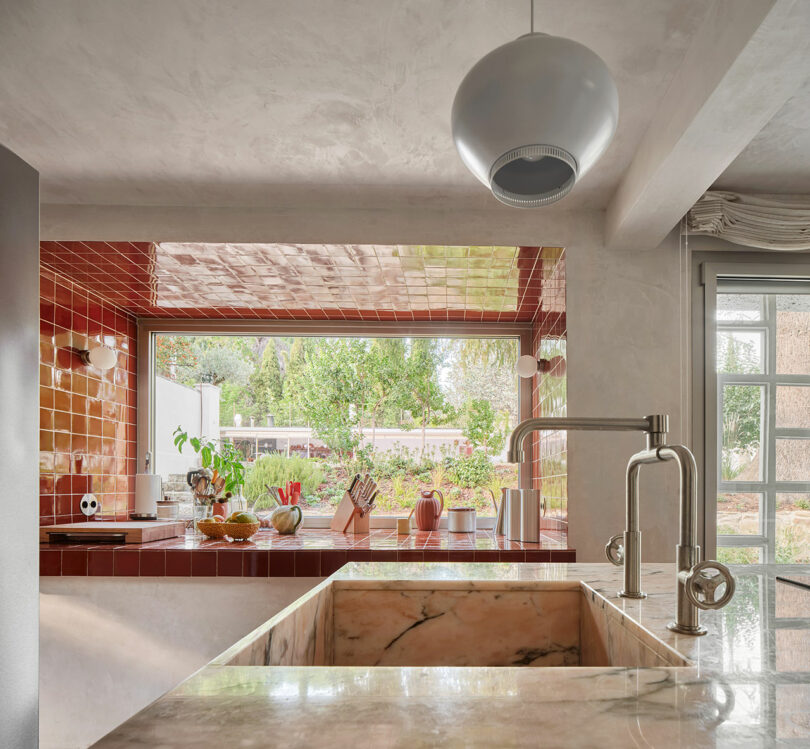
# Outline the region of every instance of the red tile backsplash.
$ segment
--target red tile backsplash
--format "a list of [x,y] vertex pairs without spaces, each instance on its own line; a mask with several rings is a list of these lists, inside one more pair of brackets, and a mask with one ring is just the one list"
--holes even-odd
[[[356,320],[448,320],[500,322],[521,321],[533,324],[533,348],[538,357],[552,360],[552,371],[534,376],[532,407],[534,415],[564,415],[566,411],[565,362],[566,325],[564,249],[543,247],[431,247],[364,245],[232,245],[106,242],[45,242],[41,243],[40,395],[40,520],[44,524],[84,520],[78,505],[83,493],[93,492],[101,502],[100,519],[126,519],[134,504],[136,416],[136,317]],[[567,529],[567,444],[565,432],[543,433],[533,444],[534,485],[542,489],[549,507],[542,527],[560,532]],[[95,341],[118,350],[118,365],[104,373],[82,363],[77,353]],[[167,553],[165,574],[197,574],[214,563],[207,555],[198,557],[193,569]],[[287,560],[275,558],[268,574],[287,574]],[[199,286],[209,280],[205,309],[199,306]],[[250,560],[250,572],[263,574],[264,559]]]
[[[374,245],[214,244],[197,243],[59,242],[41,242],[42,265],[73,280],[122,311],[141,317],[305,320],[529,322],[534,319],[540,293],[548,287],[548,263],[555,264],[558,258],[537,247]],[[99,321],[112,329],[114,310],[89,298],[73,328]],[[67,300],[66,291],[56,288],[53,294]],[[205,288],[205,307],[200,305],[200,288]],[[60,327],[71,327],[60,311]],[[69,309],[64,300],[57,304]]]
[[[537,312],[533,322],[533,340],[532,349],[539,359],[550,361],[549,371],[535,375],[533,385],[533,416],[561,417],[567,414],[566,361],[566,339],[565,250],[556,248],[543,248],[543,277]],[[535,488],[541,489],[546,502],[546,514],[541,523],[541,529],[567,532],[567,431],[541,433],[535,436],[533,447],[533,483]]]
[[[42,267],[40,274],[40,524],[84,521],[79,505],[83,493],[93,493],[102,504],[96,519],[126,519],[134,504],[133,476],[135,471],[136,375],[136,325],[134,317],[64,276]],[[118,363],[110,370],[103,372],[81,362],[78,352],[95,343],[104,343],[118,351]],[[91,559],[92,574],[103,574],[99,569],[106,569],[106,559]]]

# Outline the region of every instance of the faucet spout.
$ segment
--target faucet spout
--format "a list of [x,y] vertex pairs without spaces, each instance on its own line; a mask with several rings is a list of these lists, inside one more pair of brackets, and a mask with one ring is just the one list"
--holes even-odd
[[[625,598],[645,598],[640,588],[641,568],[641,534],[639,518],[639,472],[643,464],[674,460],[678,465],[680,473],[680,521],[679,542],[676,549],[677,563],[676,581],[677,603],[676,619],[667,626],[672,630],[683,634],[698,635],[707,632],[699,623],[698,609],[718,609],[728,603],[734,593],[734,580],[727,568],[716,561],[700,561],[700,548],[697,544],[697,466],[693,453],[684,445],[667,445],[668,415],[656,414],[639,419],[629,418],[548,417],[530,418],[519,423],[509,437],[508,462],[522,464],[519,473],[520,486],[523,486],[525,460],[524,443],[530,434],[537,431],[552,430],[638,431],[646,433],[646,449],[632,456],[627,466],[626,481],[626,524],[624,533],[612,537],[604,549],[608,560],[624,569],[624,586],[618,595]],[[725,594],[715,599],[715,590],[725,582]],[[708,575],[710,569],[719,574]]]
[[622,431],[638,431],[645,432],[649,435],[657,435],[661,438],[656,440],[660,445],[668,430],[668,415],[657,414],[639,418],[602,418],[580,417],[538,417],[526,419],[518,424],[510,435],[507,457],[509,463],[521,463],[525,458],[523,446],[528,435],[536,431],[563,430]]

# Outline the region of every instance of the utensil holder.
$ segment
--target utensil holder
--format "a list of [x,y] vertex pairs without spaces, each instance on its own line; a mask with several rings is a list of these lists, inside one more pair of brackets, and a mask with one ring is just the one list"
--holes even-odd
[[345,491],[343,496],[337,508],[330,524],[330,529],[341,532],[356,534],[368,534],[370,526],[370,512],[361,517],[348,491]]

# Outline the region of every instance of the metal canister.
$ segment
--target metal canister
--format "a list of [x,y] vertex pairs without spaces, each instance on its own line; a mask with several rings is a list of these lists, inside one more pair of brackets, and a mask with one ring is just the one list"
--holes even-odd
[[476,528],[476,510],[473,508],[454,508],[448,510],[448,531],[454,533],[468,533],[475,532]]
[[507,489],[503,491],[503,500],[505,534],[509,540],[520,540],[521,528],[521,489]]
[[527,489],[521,491],[520,518],[520,536],[519,540],[523,542],[535,542],[539,541],[539,529],[541,513],[541,501],[542,503],[541,491],[537,489]]

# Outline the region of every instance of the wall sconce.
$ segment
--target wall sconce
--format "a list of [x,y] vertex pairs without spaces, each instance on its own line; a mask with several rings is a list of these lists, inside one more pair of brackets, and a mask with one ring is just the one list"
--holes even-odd
[[87,350],[78,351],[80,359],[83,363],[94,367],[102,371],[106,371],[114,367],[117,361],[117,353],[114,349],[104,346],[99,345]]
[[528,378],[532,377],[539,372],[543,374],[553,372],[553,376],[562,376],[566,371],[565,359],[560,356],[556,356],[549,359],[538,359],[532,355],[524,355],[518,358],[516,369],[519,376],[523,378]]

